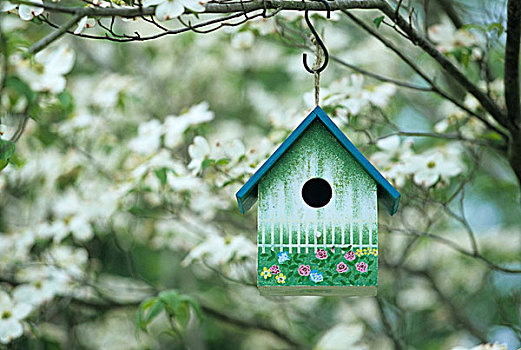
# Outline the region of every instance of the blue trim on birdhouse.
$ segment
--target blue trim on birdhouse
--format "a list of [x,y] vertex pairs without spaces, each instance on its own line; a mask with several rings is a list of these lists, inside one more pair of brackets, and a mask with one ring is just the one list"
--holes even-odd
[[365,157],[353,144],[318,105],[266,161],[249,179],[236,194],[239,209],[244,215],[257,200],[258,192],[258,184],[261,179],[290,147],[315,119],[318,119],[337,139],[345,148],[359,163],[377,184],[377,195],[382,205],[386,208],[390,215],[394,215],[398,209],[400,198],[400,194]]

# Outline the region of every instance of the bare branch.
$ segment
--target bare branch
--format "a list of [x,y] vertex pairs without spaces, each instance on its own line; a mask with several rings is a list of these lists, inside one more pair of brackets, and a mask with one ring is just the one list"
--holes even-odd
[[[323,4],[319,2],[272,0],[267,1],[259,0],[239,2],[214,2],[205,4],[205,9],[204,13],[219,13],[248,12],[263,9],[270,9],[293,10],[303,11],[307,9],[315,11],[324,11],[326,10]],[[17,4],[25,4],[37,7],[41,7],[51,12],[75,14],[92,17],[110,17],[115,16],[129,18],[153,15],[155,11],[155,7],[109,7],[105,8],[97,7],[67,7],[60,4],[46,2],[42,4],[35,3],[24,0],[12,0],[11,2]],[[331,11],[353,9],[376,9],[382,6],[384,0],[335,0],[333,3],[331,0],[330,7]]]
[[463,23],[457,12],[453,5],[452,0],[437,0],[443,9],[454,25],[457,29],[461,28],[463,25]]
[[[173,35],[191,31],[194,29],[201,28],[211,25],[238,18],[244,16],[244,13],[236,13],[228,16],[216,18],[203,22],[198,23],[189,27],[169,30],[148,36],[132,35],[118,35],[118,37],[106,35],[104,36],[95,35],[80,33],[75,33],[71,31],[67,31],[67,33],[79,37],[91,39],[114,41],[115,42],[123,42],[142,41],[153,40],[168,35]],[[58,28],[58,26],[45,17],[41,16],[40,19],[54,28]],[[262,16],[262,13],[250,16],[250,19]]]
[[519,58],[521,27],[521,3],[517,0],[509,0],[507,7],[507,38],[505,52],[504,77],[505,91],[505,99],[507,108],[508,118],[510,122],[517,127],[520,127],[521,119],[520,91],[519,84]]
[[406,348],[402,341],[393,331],[391,322],[387,316],[385,312],[384,303],[380,294],[375,298],[381,320],[385,330],[385,332],[393,342],[394,346],[396,350],[401,350]]
[[478,253],[471,252],[463,248],[454,242],[444,237],[427,232],[416,231],[412,230],[406,230],[399,228],[386,227],[384,228],[390,232],[394,232],[408,236],[428,237],[444,245],[445,245],[461,254],[474,258],[488,266],[489,268],[506,273],[521,274],[521,269],[514,269],[506,268],[496,264]]
[[439,287],[438,283],[434,278],[429,271],[423,270],[415,270],[402,266],[385,266],[391,268],[398,268],[403,270],[410,275],[416,275],[422,277],[427,280],[430,285],[440,300],[448,309],[452,318],[461,325],[467,330],[475,337],[481,341],[486,342],[488,338],[484,337],[484,332],[475,325],[473,323],[461,310],[461,306],[454,303]]
[[[411,59],[407,56],[389,40],[385,38],[379,33],[352,14],[346,11],[342,11],[358,25],[381,42],[395,53],[431,86],[434,92],[440,96],[450,101],[463,110],[481,121],[489,128],[508,139],[508,135],[497,127],[493,125],[486,119],[468,108],[455,98],[451,96],[440,88],[426,73],[422,71],[418,65]],[[433,49],[441,55],[434,47]],[[427,43],[431,45],[433,44]],[[448,61],[451,65],[450,61]]]
[[420,137],[435,138],[451,140],[460,141],[487,147],[490,147],[505,152],[507,146],[491,142],[487,142],[486,140],[474,139],[470,139],[458,134],[446,134],[431,132],[418,132],[410,131],[412,132],[398,130],[398,131],[390,133],[377,138],[375,141],[389,137],[394,135],[414,137]]
[[486,111],[503,127],[508,128],[509,124],[505,114],[497,104],[483,91],[475,84],[441,52],[437,50],[435,46],[416,30],[412,26],[408,21],[399,14],[387,3],[383,3],[380,10],[395,22],[398,27],[406,34],[413,43],[421,48],[434,59],[435,59],[442,68],[467,91],[475,97],[481,104]]
[[427,92],[433,92],[432,87],[427,87],[408,83],[400,81],[378,74],[371,72],[351,64],[335,56],[330,55],[330,59],[342,65],[362,74],[370,77],[384,82],[388,82],[398,86],[403,87],[410,89]]

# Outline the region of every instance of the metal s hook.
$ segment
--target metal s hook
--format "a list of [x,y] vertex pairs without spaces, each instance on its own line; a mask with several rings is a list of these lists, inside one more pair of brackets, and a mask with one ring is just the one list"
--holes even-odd
[[[303,63],[305,68],[309,73],[313,74],[322,72],[327,66],[329,57],[327,49],[325,45],[314,28],[312,23],[309,18],[309,11],[307,8],[305,11],[305,20],[307,24],[314,36],[317,42],[321,48],[324,54],[324,61],[321,67],[315,70],[310,68],[307,63],[307,53],[303,53]],[[326,6],[327,12],[327,18],[330,19],[330,7],[326,0],[316,0],[322,2]]]

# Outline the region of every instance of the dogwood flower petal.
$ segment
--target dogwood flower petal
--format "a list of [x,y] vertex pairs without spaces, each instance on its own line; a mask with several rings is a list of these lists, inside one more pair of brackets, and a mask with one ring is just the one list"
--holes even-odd
[[164,21],[178,17],[184,13],[184,7],[179,0],[167,0],[156,7],[155,14],[159,21]]
[[[44,9],[41,7],[26,5],[20,5],[19,8],[19,15],[22,20],[28,21],[33,19],[33,18],[42,14]],[[31,3],[43,4],[43,0],[32,0]]]

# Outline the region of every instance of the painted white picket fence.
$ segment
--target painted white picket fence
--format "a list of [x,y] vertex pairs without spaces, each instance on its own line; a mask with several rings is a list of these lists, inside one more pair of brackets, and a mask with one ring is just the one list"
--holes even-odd
[[276,250],[301,253],[316,252],[317,249],[334,247],[342,249],[350,246],[354,249],[361,248],[377,248],[377,223],[359,220],[350,220],[347,222],[320,222],[316,221],[308,222],[294,222],[277,219],[278,220],[259,220],[258,246],[262,248],[263,253],[267,250]]

